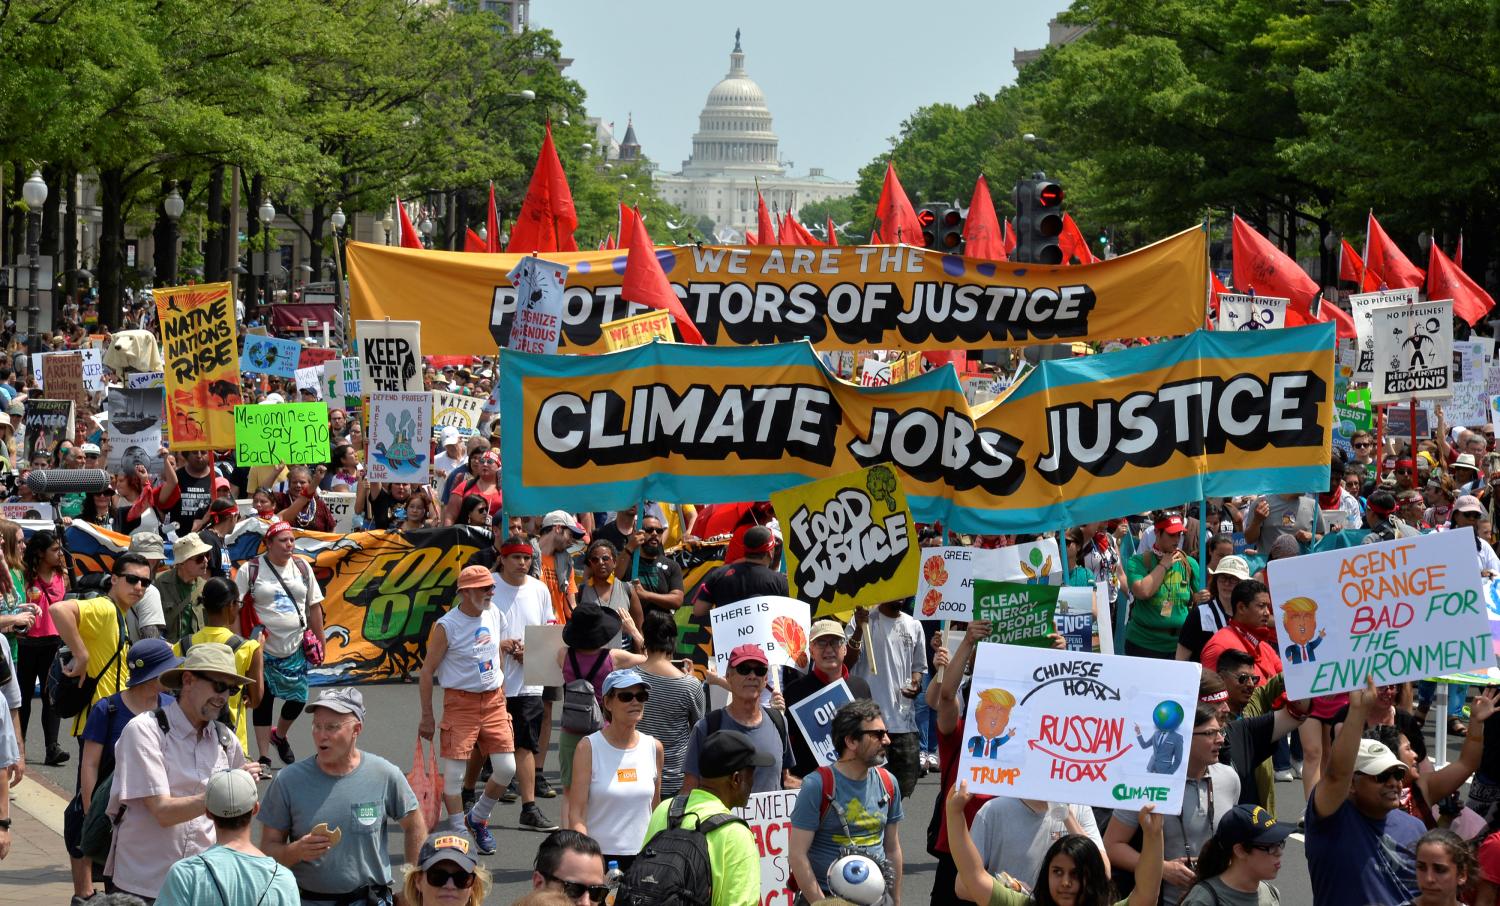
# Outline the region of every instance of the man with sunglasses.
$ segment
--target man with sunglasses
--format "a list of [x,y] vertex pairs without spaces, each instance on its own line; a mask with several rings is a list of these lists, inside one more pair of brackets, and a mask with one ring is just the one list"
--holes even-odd
[[1344,730],[1335,736],[1327,767],[1312,794],[1306,813],[1306,850],[1315,906],[1337,906],[1349,903],[1403,903],[1417,896],[1414,847],[1426,829],[1422,821],[1399,809],[1408,767],[1383,742],[1362,739],[1359,731],[1378,696],[1373,678],[1367,678],[1365,687],[1350,692],[1349,711]]
[[754,644],[742,644],[730,652],[727,680],[731,697],[725,707],[711,712],[696,723],[688,743],[683,765],[684,780],[682,791],[689,792],[699,784],[707,739],[721,729],[741,732],[753,741],[757,750],[769,756],[769,763],[757,768],[753,792],[760,793],[795,788],[801,784],[791,773],[794,763],[784,715],[778,710],[762,705],[761,696],[768,682],[769,662],[764,650]]
[[684,581],[681,566],[663,554],[664,524],[658,516],[648,514],[643,516],[639,530],[628,538],[617,566],[619,578],[630,580],[643,607],[655,607],[671,613],[684,604]]
[[203,623],[199,599],[208,574],[210,547],[196,533],[179,536],[173,547],[174,568],[162,572],[155,577],[152,586],[159,595],[166,627],[165,637],[174,641],[193,634],[201,628]]
[[117,819],[105,872],[110,881],[107,891],[124,891],[149,900],[156,898],[174,862],[204,852],[214,845],[214,823],[206,814],[206,791],[208,779],[220,770],[244,770],[252,779],[261,776],[261,764],[248,762],[233,732],[216,719],[232,694],[251,680],[237,672],[234,654],[226,644],[208,643],[192,647],[183,663],[161,674],[162,687],[178,694],[173,703],[133,717],[115,746],[116,764],[107,813]]
[[121,690],[128,674],[125,652],[132,640],[127,630],[125,615],[140,601],[151,581],[152,569],[147,560],[138,554],[127,553],[115,559],[109,596],[80,600],[66,599],[52,603],[50,612],[60,637],[72,655],[72,660],[62,669],[65,676],[81,683],[84,677],[97,677],[97,684],[88,706],[74,719],[73,736],[82,736],[93,704]]
[[1350,439],[1350,445],[1353,451],[1354,463],[1364,469],[1368,477],[1373,477],[1375,469],[1375,443],[1373,435],[1366,431],[1361,430],[1355,432]]
[[1298,728],[1308,715],[1309,701],[1284,701],[1284,684],[1280,673],[1268,679],[1262,676],[1249,653],[1239,649],[1226,649],[1219,658],[1217,675],[1205,671],[1200,686],[1200,701],[1208,702],[1211,697],[1218,702],[1220,723],[1226,730],[1225,743],[1219,753],[1219,762],[1233,768],[1240,781],[1240,803],[1259,805],[1275,813],[1275,782],[1279,779],[1290,781],[1295,776],[1290,769],[1278,777],[1272,762],[1279,741]]
[[547,889],[561,892],[577,906],[603,906],[610,889],[605,884],[605,865],[600,847],[592,837],[572,829],[562,829],[554,832],[544,839],[535,856],[532,877],[533,889]]

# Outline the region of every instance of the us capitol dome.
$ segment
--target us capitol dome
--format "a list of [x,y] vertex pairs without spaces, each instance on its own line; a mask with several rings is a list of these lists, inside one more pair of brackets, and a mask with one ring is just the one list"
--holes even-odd
[[705,216],[714,222],[716,230],[735,232],[729,242],[741,242],[746,228],[754,230],[757,222],[756,183],[779,224],[780,214],[790,209],[795,215],[804,204],[855,194],[856,182],[831,179],[819,168],[810,168],[805,176],[789,176],[794,162],[782,160],[765,93],[745,70],[745,57],[737,30],[728,73],[710,90],[699,118],[699,128],[692,138],[692,153],[677,174],[654,174],[653,181],[659,196],[682,209],[693,221]]

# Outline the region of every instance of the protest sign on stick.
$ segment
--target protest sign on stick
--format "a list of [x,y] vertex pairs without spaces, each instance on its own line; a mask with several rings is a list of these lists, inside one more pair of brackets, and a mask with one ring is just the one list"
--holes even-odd
[[986,643],[979,643],[965,722],[965,739],[957,775],[973,792],[1132,810],[1151,802],[1161,814],[1180,814],[1201,669],[1198,664]]
[[43,369],[45,377],[45,388],[48,397],[54,399],[70,399],[75,402],[76,410],[81,412],[89,403],[89,393],[85,386],[83,354],[78,352],[49,355],[43,359]]
[[675,338],[671,314],[665,311],[653,310],[633,316],[604,323],[602,327],[604,339],[609,352],[645,344],[658,337],[671,343]]
[[330,456],[330,443],[327,405],[320,403],[287,403],[275,405],[236,406],[234,412],[236,436],[236,463],[242,466],[264,466],[327,463]]
[[832,736],[832,718],[841,706],[853,700],[853,696],[845,680],[840,679],[792,705],[788,709],[819,765],[830,764],[838,759]]
[[564,292],[569,266],[528,256],[522,258],[508,275],[514,286],[518,302],[506,348],[533,353],[556,354],[561,336],[564,305]]
[[159,288],[154,291],[160,328],[167,395],[167,412],[171,446],[174,451],[233,448],[237,434],[234,409],[240,402],[239,372],[237,355],[235,310],[228,282],[193,286]]
[[113,474],[134,475],[136,465],[145,465],[151,475],[159,477],[162,473],[163,459],[159,454],[162,444],[162,423],[165,394],[162,388],[134,390],[123,388],[111,388],[106,398],[106,406],[110,417],[106,424],[109,446],[107,466]]
[[435,389],[432,393],[432,427],[436,429],[451,427],[456,428],[462,436],[473,436],[476,432],[484,401],[477,397]]
[[302,345],[295,340],[257,335],[246,335],[240,361],[240,369],[242,373],[260,374],[286,378],[294,375],[299,366]]
[[1375,374],[1375,355],[1374,346],[1376,329],[1374,319],[1375,309],[1385,306],[1414,304],[1417,300],[1417,289],[1402,288],[1382,292],[1354,294],[1349,297],[1356,333],[1356,344],[1357,360],[1352,373],[1353,380],[1372,381]]
[[368,451],[366,459],[367,477],[376,482],[426,483],[431,465],[429,439],[431,435],[431,394],[424,392],[370,393],[369,427],[367,434]]
[[1243,330],[1280,329],[1285,327],[1285,318],[1289,300],[1285,298],[1220,293],[1218,319],[1216,325],[1217,330]]
[[386,392],[420,392],[424,390],[420,340],[420,321],[358,321],[356,327],[361,365],[361,384],[365,393]]
[[734,648],[744,644],[754,644],[765,652],[772,667],[789,666],[805,671],[809,663],[808,635],[810,630],[809,607],[805,602],[781,596],[757,596],[717,607],[710,611],[710,618],[716,671],[725,676],[729,669],[729,655]]
[[1466,671],[1495,664],[1472,528],[1465,528],[1273,561],[1267,565],[1289,698],[1298,699],[1361,688],[1369,675],[1382,685]]
[[785,538],[786,569],[791,594],[813,606],[815,616],[851,612],[856,604],[870,605],[910,597],[916,592],[919,556],[914,523],[896,472],[883,464],[773,493],[770,500],[781,519]]
[[1453,334],[1453,299],[1408,305],[1404,303],[1377,307],[1371,315],[1374,334],[1374,377],[1371,383],[1372,399],[1379,404],[1414,399],[1439,399],[1450,396]]
[[974,619],[991,621],[992,628],[988,641],[997,643],[1041,647],[1051,645],[1050,635],[1056,632],[1056,615],[1058,610],[1059,586],[990,581],[985,579],[976,579],[973,584]]

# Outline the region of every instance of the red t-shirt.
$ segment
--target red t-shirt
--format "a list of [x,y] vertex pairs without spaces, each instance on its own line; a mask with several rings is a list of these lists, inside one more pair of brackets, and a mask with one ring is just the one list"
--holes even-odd
[[[947,796],[955,784],[963,743],[963,732],[964,722],[961,717],[952,733],[938,735],[938,748],[941,784],[934,815],[938,825],[935,842],[928,852],[932,855],[949,852],[946,821],[947,816],[946,803]],[[981,806],[994,796],[975,795],[967,805],[964,812],[966,821],[970,826]]]

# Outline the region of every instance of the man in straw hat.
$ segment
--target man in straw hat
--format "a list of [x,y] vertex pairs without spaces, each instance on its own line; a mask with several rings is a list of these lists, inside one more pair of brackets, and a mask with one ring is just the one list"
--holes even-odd
[[233,652],[224,644],[208,643],[193,647],[181,665],[161,673],[162,686],[179,694],[175,702],[137,715],[126,727],[116,746],[116,768],[108,808],[111,817],[119,816],[104,873],[111,878],[109,889],[124,891],[149,900],[156,898],[173,862],[208,850],[215,842],[213,821],[205,814],[207,780],[218,770],[242,769],[258,779],[261,766],[248,763],[232,731],[215,720],[231,694],[250,680],[236,672]]
[[159,595],[166,627],[165,638],[174,642],[197,631],[204,625],[198,600],[207,576],[211,547],[196,534],[189,534],[178,537],[173,547],[173,568],[159,573],[151,584]]

